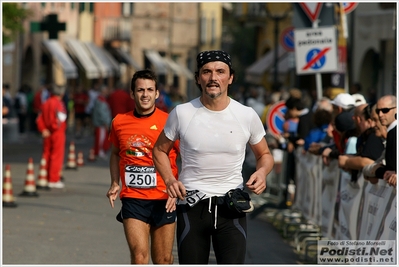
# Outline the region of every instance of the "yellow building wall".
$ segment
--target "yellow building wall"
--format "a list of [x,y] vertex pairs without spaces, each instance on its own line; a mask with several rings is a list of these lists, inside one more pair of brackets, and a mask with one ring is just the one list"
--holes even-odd
[[78,39],[83,42],[93,42],[94,23],[93,22],[93,14],[91,14],[87,12],[83,12],[80,14],[79,25],[79,30],[78,35],[79,33]]
[[[211,50],[220,49],[221,47],[222,26],[223,12],[222,8],[222,3],[208,3],[204,2],[200,4],[200,20],[205,17],[207,20],[207,27],[206,32],[207,34],[205,43],[200,45],[200,51],[207,50]],[[212,18],[215,19],[215,39],[214,43],[211,42],[212,36],[212,23],[211,25]]]

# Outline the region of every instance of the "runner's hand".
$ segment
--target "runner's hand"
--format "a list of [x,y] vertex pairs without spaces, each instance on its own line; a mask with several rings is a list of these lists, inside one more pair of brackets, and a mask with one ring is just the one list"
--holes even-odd
[[246,184],[246,185],[250,191],[251,190],[254,193],[258,195],[262,193],[266,188],[266,177],[262,177],[256,170],[250,177]]
[[178,198],[183,201],[186,195],[186,190],[184,186],[180,181],[174,179],[172,180],[166,184],[167,190],[168,195],[173,198]]
[[112,184],[106,195],[109,199],[110,204],[113,209],[114,207],[114,201],[117,199],[119,190],[120,190],[120,186],[117,184]]
[[165,207],[167,212],[172,212],[176,210],[176,198],[168,197],[166,205],[166,207]]

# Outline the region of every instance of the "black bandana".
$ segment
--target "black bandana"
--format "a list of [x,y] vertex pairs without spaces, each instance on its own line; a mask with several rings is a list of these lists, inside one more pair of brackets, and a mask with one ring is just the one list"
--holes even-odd
[[221,50],[213,50],[211,51],[204,51],[199,53],[197,57],[197,68],[199,71],[201,67],[206,64],[210,62],[216,61],[220,61],[225,63],[229,66],[230,70],[232,66],[231,59],[231,58],[229,54]]

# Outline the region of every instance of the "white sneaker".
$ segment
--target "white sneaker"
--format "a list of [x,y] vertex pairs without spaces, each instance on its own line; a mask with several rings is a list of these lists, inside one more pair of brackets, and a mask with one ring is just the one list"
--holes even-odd
[[50,188],[64,188],[65,186],[65,184],[63,182],[59,181],[57,182],[49,182],[48,185]]

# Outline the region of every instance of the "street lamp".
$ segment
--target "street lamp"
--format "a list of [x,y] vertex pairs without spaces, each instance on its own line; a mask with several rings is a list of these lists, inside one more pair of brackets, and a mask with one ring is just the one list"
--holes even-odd
[[[287,17],[291,11],[291,4],[288,4],[290,8],[282,8],[280,7],[284,4],[266,4],[266,9],[265,7],[266,13],[268,18],[272,19],[274,22],[274,70],[273,83],[272,90],[276,92],[279,88],[278,75],[278,45],[279,37],[278,39],[279,33],[279,22]],[[274,11],[270,10],[271,5],[275,7],[279,6],[278,10],[275,8],[272,9],[276,9]],[[283,12],[280,11],[283,10]]]

